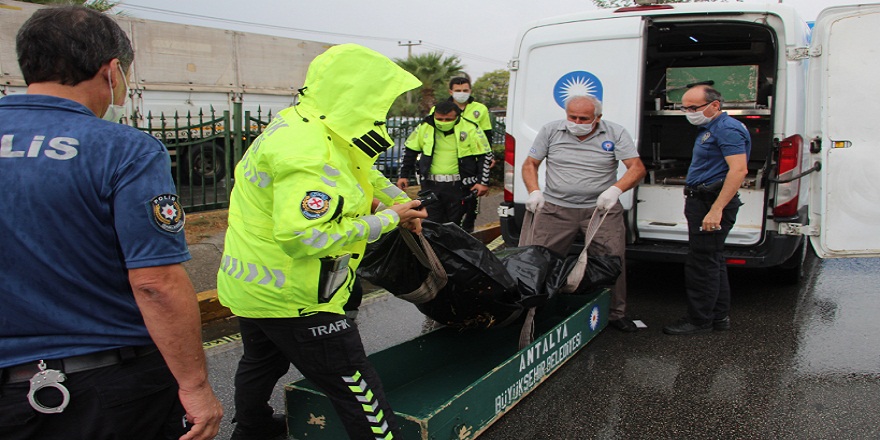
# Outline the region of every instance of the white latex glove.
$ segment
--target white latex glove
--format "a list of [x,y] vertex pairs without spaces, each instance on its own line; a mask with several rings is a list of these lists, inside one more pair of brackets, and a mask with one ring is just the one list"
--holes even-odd
[[535,190],[530,193],[526,202],[526,210],[533,212],[537,212],[542,209],[545,203],[545,200],[540,190]]
[[598,196],[596,205],[598,209],[605,210],[610,210],[617,202],[619,198],[623,191],[617,187],[612,185]]

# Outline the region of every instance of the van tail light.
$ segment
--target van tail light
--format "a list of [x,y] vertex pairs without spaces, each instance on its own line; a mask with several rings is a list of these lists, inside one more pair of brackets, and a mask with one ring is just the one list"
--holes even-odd
[[[778,160],[778,180],[784,180],[790,178],[800,173],[801,169],[801,152],[803,144],[803,138],[799,135],[795,135],[787,138],[780,142]],[[774,217],[792,217],[797,214],[798,208],[800,185],[800,178],[790,182],[777,184],[775,203],[773,210]]]
[[515,151],[515,139],[509,134],[505,132],[505,143],[504,166],[504,192],[503,197],[505,202],[513,202],[514,175]]

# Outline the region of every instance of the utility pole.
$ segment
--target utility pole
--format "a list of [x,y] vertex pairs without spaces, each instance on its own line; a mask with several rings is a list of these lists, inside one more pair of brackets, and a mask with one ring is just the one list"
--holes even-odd
[[[402,41],[398,41],[398,46],[407,46],[408,56],[407,54],[407,59],[411,59],[412,50],[412,46],[421,45],[422,41],[421,39],[416,42],[411,41],[413,40],[409,40],[405,43]],[[406,97],[407,105],[411,105],[411,91],[406,91]]]
[[416,42],[411,41],[413,40],[409,40],[405,43],[399,40],[398,45],[401,46],[407,46],[408,48],[408,53],[407,58],[411,57],[412,50],[412,46],[419,45],[421,45],[422,41],[423,40],[419,40]]

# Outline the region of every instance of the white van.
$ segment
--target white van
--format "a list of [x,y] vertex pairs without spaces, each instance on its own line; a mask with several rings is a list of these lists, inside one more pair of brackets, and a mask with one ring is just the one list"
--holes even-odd
[[[587,92],[604,101],[603,118],[623,125],[635,140],[648,173],[643,183],[620,198],[627,211],[628,258],[646,260],[684,261],[688,239],[682,190],[697,129],[689,124],[679,108],[686,85],[710,80],[725,98],[724,110],[748,126],[753,143],[748,176],[739,193],[744,203],[726,243],[727,264],[749,267],[779,267],[779,277],[795,282],[801,274],[807,235],[819,257],[880,256],[880,124],[876,123],[879,101],[880,52],[873,40],[880,25],[880,4],[832,7],[822,11],[812,31],[791,7],[782,4],[695,3],[639,6],[579,13],[533,23],[520,33],[509,67],[511,71],[507,119],[504,202],[499,208],[502,233],[508,245],[518,242],[527,192],[519,172],[538,131],[548,121],[564,118],[563,100],[569,95]],[[545,172],[539,170],[541,187]]]

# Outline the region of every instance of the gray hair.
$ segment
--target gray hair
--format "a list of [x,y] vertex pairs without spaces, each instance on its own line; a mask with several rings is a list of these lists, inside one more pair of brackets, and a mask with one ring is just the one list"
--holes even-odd
[[591,103],[594,107],[594,116],[598,117],[602,115],[602,102],[592,95],[573,95],[566,98],[564,102],[564,106],[565,110],[568,110],[571,103],[576,101],[585,100]]
[[705,86],[703,90],[704,92],[704,97],[706,102],[710,103],[716,101],[720,102],[719,108],[723,107],[724,99],[719,91],[709,86]]

